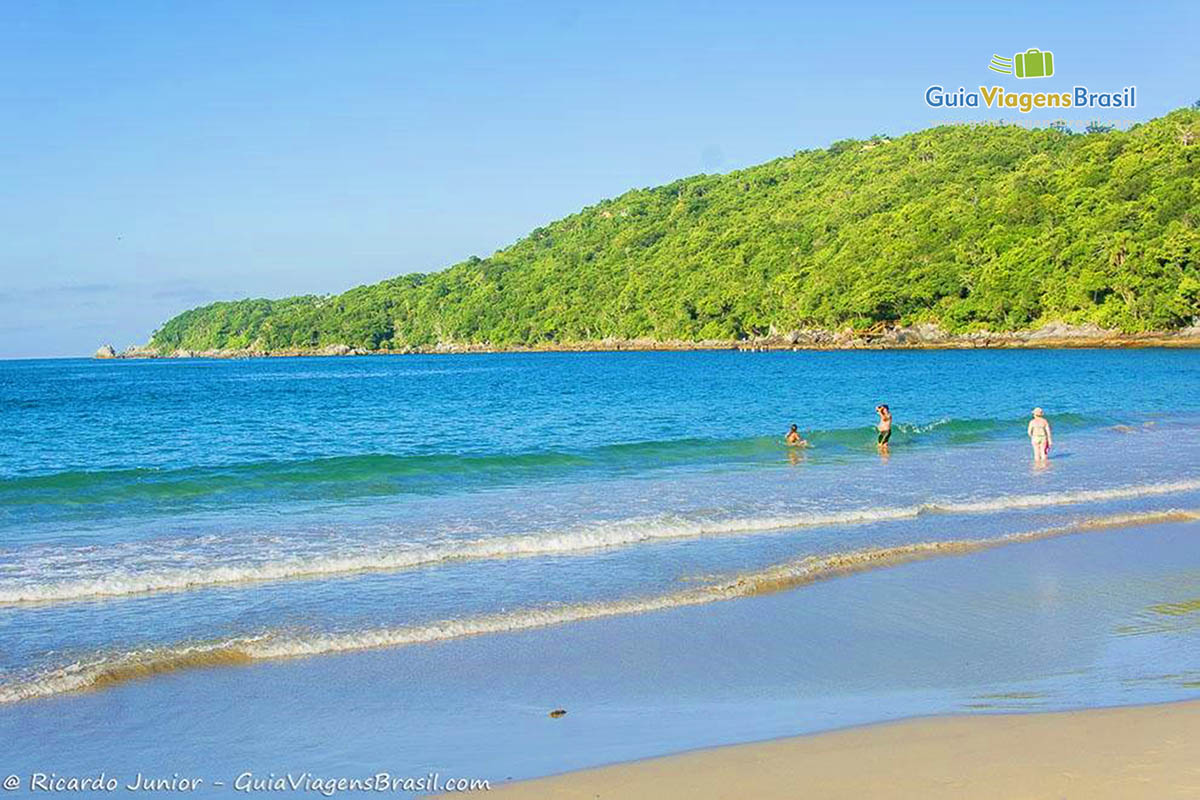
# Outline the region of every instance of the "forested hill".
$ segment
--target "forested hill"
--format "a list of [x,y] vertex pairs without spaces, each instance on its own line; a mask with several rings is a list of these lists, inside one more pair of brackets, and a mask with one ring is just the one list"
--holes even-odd
[[1183,109],[1126,131],[1077,134],[1055,129],[1027,130],[1016,126],[940,127],[892,139],[849,140],[725,175],[692,177],[656,188],[632,191],[537,229],[489,258],[472,258],[440,272],[399,277],[336,295],[217,303],[182,313],[155,332],[150,345],[162,351],[239,348],[273,351],[340,344],[372,350],[472,343],[498,347],[620,339],[733,340],[798,329],[861,329],[883,322],[935,322],[948,331],[1013,331],[1061,320],[1126,331],[1169,330],[1188,325],[1200,312],[1200,110]]

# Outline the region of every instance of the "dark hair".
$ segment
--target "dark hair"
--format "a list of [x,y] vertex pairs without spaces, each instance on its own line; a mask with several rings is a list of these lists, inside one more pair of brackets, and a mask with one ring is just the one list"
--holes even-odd
[[882,404],[877,407],[877,408],[886,411],[890,410],[887,404]]
[[793,423],[790,429],[794,431],[795,430],[797,429],[797,425]]

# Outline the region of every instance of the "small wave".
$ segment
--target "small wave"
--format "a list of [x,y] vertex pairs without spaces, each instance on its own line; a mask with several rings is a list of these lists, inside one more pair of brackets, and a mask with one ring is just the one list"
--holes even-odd
[[[219,500],[223,503],[260,493],[271,498],[364,497],[441,491],[479,485],[510,485],[528,481],[597,474],[711,464],[779,464],[782,453],[780,436],[759,436],[736,439],[697,438],[612,444],[576,450],[505,453],[432,454],[364,454],[170,468],[143,467],[109,470],[80,470],[0,478],[0,506],[16,507],[34,505],[76,513],[88,507],[124,503],[193,503]],[[966,443],[1009,432],[1024,433],[1024,421],[1008,419],[943,419],[927,424],[897,423],[893,443]],[[806,435],[817,450],[874,452],[874,428],[867,427],[808,430]],[[1081,427],[1112,423],[1104,418],[1068,414],[1055,416],[1056,427]]]
[[199,667],[239,665],[257,661],[311,656],[428,643],[480,635],[526,630],[608,617],[631,615],[749,597],[793,589],[823,580],[945,556],[963,555],[1008,545],[1094,531],[1149,524],[1199,520],[1200,509],[1113,515],[1086,520],[1075,524],[989,538],[922,542],[803,558],[682,591],[657,596],[514,611],[408,626],[342,633],[302,634],[274,632],[251,636],[102,655],[54,669],[26,680],[0,685],[0,704],[81,690],[101,688],[152,675]]
[[922,509],[932,512],[951,513],[983,513],[995,511],[1024,509],[1164,495],[1200,489],[1200,479],[1091,490],[1082,490],[1052,494],[1017,495],[986,500],[927,504]]
[[650,541],[694,538],[726,534],[740,534],[805,527],[868,523],[915,517],[921,512],[920,508],[872,509],[827,514],[712,520],[643,519],[581,528],[570,531],[504,536],[389,551],[286,559],[266,563],[222,565],[148,572],[122,572],[94,578],[0,587],[0,605],[58,602],[134,595],[166,591],[182,591],[222,585],[325,578],[360,573],[393,572],[442,563],[570,554],[632,545]]
[[915,518],[925,513],[974,514],[1154,496],[1200,489],[1200,479],[1050,494],[1015,495],[977,501],[942,501],[910,506],[720,520],[638,519],[565,531],[497,537],[408,549],[286,559],[264,563],[219,565],[148,572],[117,572],[102,577],[5,586],[0,583],[0,605],[67,602],[98,598],[110,598],[158,592],[195,590],[212,586],[326,578],[359,573],[392,572],[449,562],[544,556],[559,556],[657,541],[723,535],[744,535],[794,529],[875,523]]
[[164,648],[145,648],[113,655],[104,655],[90,661],[77,662],[58,668],[27,681],[0,685],[0,703],[8,703],[82,690],[99,689],[129,681],[180,670],[213,666],[232,666],[252,663],[256,658],[247,650],[259,637],[240,637],[215,642],[188,644]]

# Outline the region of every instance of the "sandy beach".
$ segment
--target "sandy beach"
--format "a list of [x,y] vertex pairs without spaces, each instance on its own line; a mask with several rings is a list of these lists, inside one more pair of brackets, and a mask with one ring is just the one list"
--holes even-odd
[[714,798],[923,798],[972,798],[976,800],[1027,798],[1135,799],[1200,798],[1200,701],[1181,703],[1057,713],[929,718],[701,751],[590,770],[497,787],[492,793],[507,798]]

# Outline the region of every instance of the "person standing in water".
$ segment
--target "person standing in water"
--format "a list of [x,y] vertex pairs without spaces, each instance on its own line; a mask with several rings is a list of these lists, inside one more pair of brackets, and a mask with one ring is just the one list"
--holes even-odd
[[1047,461],[1049,451],[1052,445],[1052,438],[1051,427],[1043,412],[1043,408],[1037,407],[1032,410],[1032,418],[1028,424],[1027,429],[1033,451],[1035,461]]
[[786,443],[790,446],[797,447],[804,447],[808,446],[808,442],[799,435],[798,429],[796,424],[792,424],[785,438]]
[[875,410],[879,416],[877,443],[877,447],[881,450],[886,450],[888,447],[892,430],[892,415],[889,408],[886,404],[880,404]]

